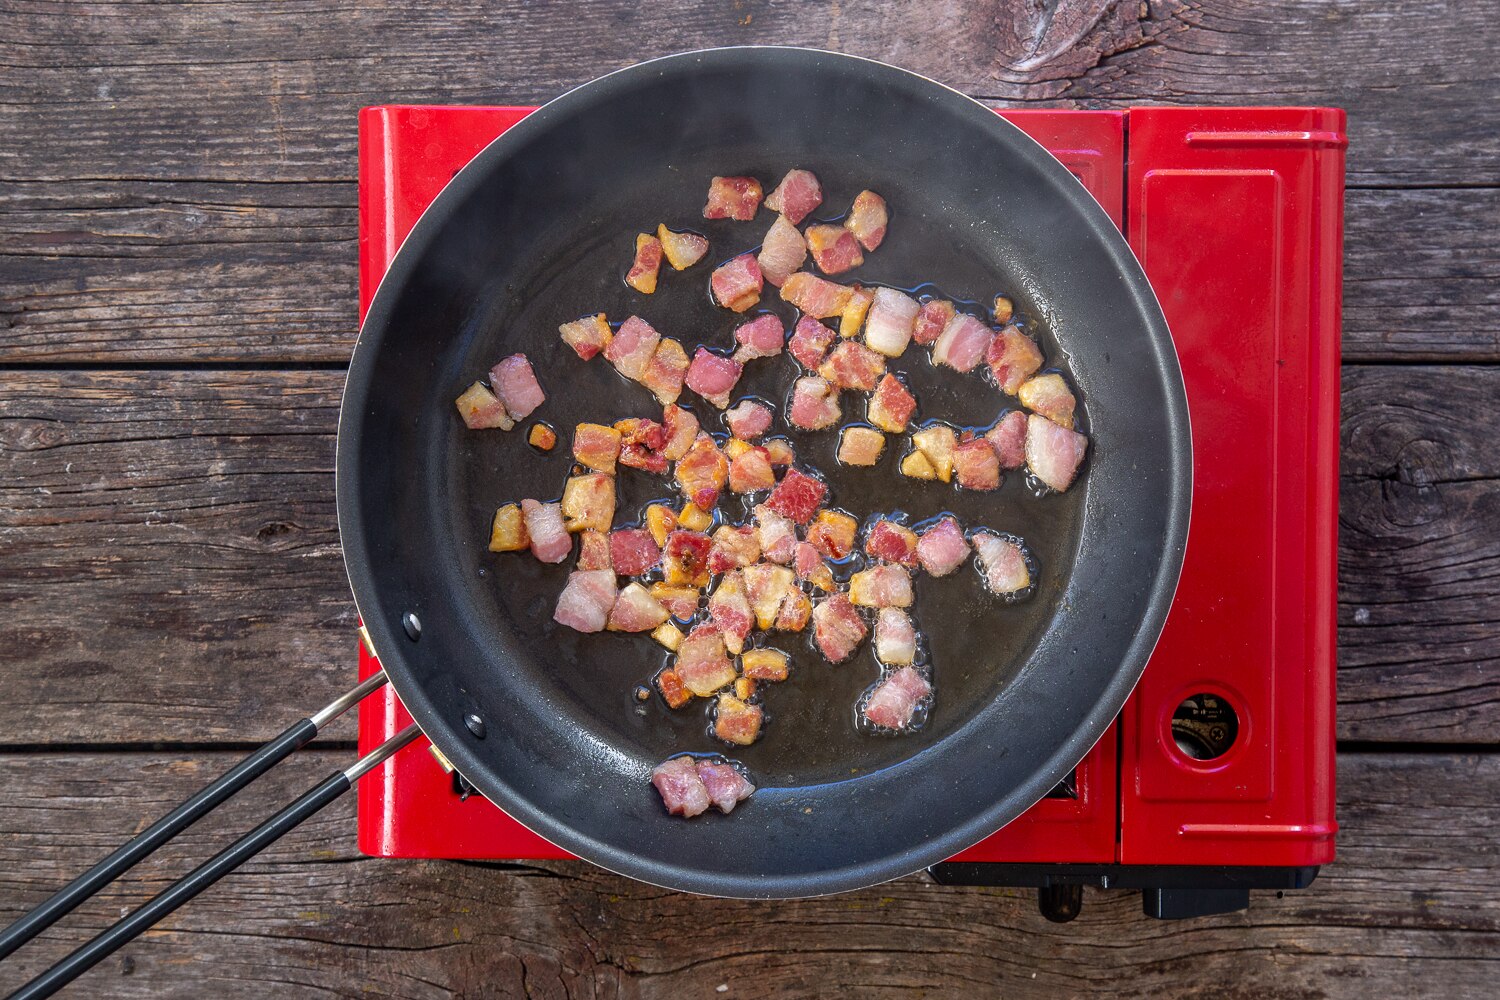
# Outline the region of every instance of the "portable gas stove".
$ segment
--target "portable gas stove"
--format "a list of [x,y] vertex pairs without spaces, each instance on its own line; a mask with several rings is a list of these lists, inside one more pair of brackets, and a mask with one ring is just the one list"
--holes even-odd
[[[1119,718],[1068,779],[1017,821],[930,871],[939,883],[1039,887],[1042,912],[1052,920],[1070,920],[1081,907],[1082,885],[1142,889],[1146,914],[1182,917],[1244,909],[1251,889],[1305,888],[1334,853],[1335,566],[1344,112],[1306,108],[1143,108],[1124,111],[1005,111],[1000,113],[1052,152],[1089,190],[1126,234],[1159,297],[1176,343],[1189,399],[1194,451],[1194,499],[1186,557],[1172,609],[1149,665]],[[384,106],[360,113],[359,170],[361,318],[396,250],[423,210],[461,166],[533,108]],[[550,859],[570,857],[482,798],[435,752],[396,755],[359,789],[359,849],[377,857]],[[388,685],[359,707],[359,742],[362,755],[411,721]],[[361,678],[379,666],[361,645]]]

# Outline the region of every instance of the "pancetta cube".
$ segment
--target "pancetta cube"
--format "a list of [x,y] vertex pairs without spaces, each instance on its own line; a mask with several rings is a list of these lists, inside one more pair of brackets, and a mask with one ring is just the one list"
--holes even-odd
[[863,710],[864,717],[875,725],[899,731],[909,728],[918,704],[931,695],[931,686],[913,667],[905,666],[893,672],[878,684],[866,701]]
[[709,624],[700,624],[689,633],[678,650],[673,667],[685,688],[697,697],[708,697],[733,682],[736,676],[734,665],[726,653],[723,639],[716,627]]
[[622,435],[616,428],[592,423],[580,423],[575,427],[571,451],[578,462],[596,471],[614,475],[621,447]]
[[767,499],[765,506],[774,512],[788,518],[798,524],[805,525],[812,519],[825,498],[827,487],[821,480],[793,468],[788,470]]
[[980,436],[957,445],[954,454],[954,467],[959,487],[976,491],[990,491],[1000,488],[1001,478],[998,457],[989,441]]
[[770,428],[774,414],[768,406],[750,399],[744,399],[726,411],[724,416],[727,425],[735,438],[745,441],[751,441],[763,434]]
[[944,516],[937,522],[923,531],[919,537],[917,545],[917,557],[924,570],[930,575],[936,577],[946,576],[963,563],[970,555],[970,547],[964,536],[963,529],[952,516]]
[[580,570],[594,570],[613,569],[609,536],[601,532],[589,530],[579,533],[579,553],[576,568]]
[[791,169],[765,199],[766,207],[785,216],[791,224],[796,225],[821,204],[823,196],[819,180],[813,172],[803,169]]
[[913,597],[910,574],[904,567],[892,564],[880,564],[852,574],[849,585],[849,600],[856,605],[875,608],[894,607],[910,607]]
[[673,338],[661,338],[640,379],[642,385],[652,392],[662,404],[673,404],[679,398],[690,364],[684,348]]
[[763,191],[760,182],[753,177],[739,176],[714,176],[711,181],[703,214],[706,219],[732,219],[738,221],[752,220],[762,199]]
[[755,791],[755,786],[732,765],[699,760],[697,764],[698,773],[715,807],[725,814],[730,813],[740,801],[747,799]]
[[676,270],[683,270],[695,264],[705,256],[709,248],[709,241],[704,237],[696,233],[671,231],[663,224],[658,224],[657,237],[661,244],[664,255],[669,264]]
[[738,494],[752,493],[773,488],[776,484],[775,475],[766,452],[763,448],[750,447],[730,461],[729,486],[731,492]]
[[814,225],[807,228],[805,235],[808,249],[818,268],[827,275],[837,275],[863,264],[864,260],[859,243],[851,232],[839,225]]
[[677,527],[678,518],[677,513],[665,504],[650,504],[645,511],[645,524],[653,539],[659,547],[665,545],[668,534]]
[[888,212],[885,200],[873,191],[865,190],[857,195],[847,216],[844,221],[844,225],[855,236],[862,247],[868,251],[876,250],[885,237],[888,221]]
[[710,574],[722,574],[754,564],[760,558],[761,550],[755,527],[748,525],[726,525],[719,526],[712,536],[712,544],[707,563]]
[[662,554],[662,561],[665,583],[674,586],[688,586],[702,588],[708,584],[710,575],[707,564],[712,545],[710,537],[702,532],[677,529],[668,534]]
[[806,628],[812,613],[812,603],[806,594],[794,589],[787,594],[777,615],[775,629],[779,631],[799,632]]
[[903,433],[916,410],[916,399],[901,381],[894,374],[886,373],[875,389],[867,404],[867,420],[876,427],[892,433]]
[[677,462],[674,475],[684,497],[703,511],[711,511],[717,503],[718,496],[728,480],[729,462],[709,434],[700,432],[687,453]]
[[731,394],[743,371],[743,365],[733,359],[718,355],[700,346],[695,353],[686,374],[685,384],[696,393],[720,409],[726,408]]
[[827,429],[837,424],[842,415],[837,390],[820,376],[807,376],[796,380],[787,414],[788,423],[797,428],[810,431]]
[[563,562],[572,551],[572,540],[565,525],[561,505],[556,503],[542,503],[527,498],[521,502],[525,529],[532,555],[541,562],[553,564]]
[[507,413],[503,404],[491,389],[481,382],[475,382],[455,400],[455,404],[465,424],[468,429],[493,429],[510,430],[516,423]]
[[795,462],[795,452],[790,442],[784,438],[777,437],[763,441],[761,446],[766,451],[768,459],[773,467],[787,467]]
[[734,356],[736,361],[743,362],[750,359],[775,356],[783,350],[786,337],[785,329],[779,317],[771,313],[766,313],[737,327],[735,331],[735,339],[738,347]]
[[865,552],[872,558],[909,567],[918,565],[917,549],[919,540],[915,532],[901,524],[886,518],[880,518],[873,523],[865,539],[864,546]]
[[611,532],[608,539],[611,564],[617,573],[626,576],[639,576],[658,566],[661,557],[660,548],[649,530],[644,528],[620,528]]
[[788,277],[799,270],[806,261],[807,253],[807,243],[802,233],[787,219],[778,215],[763,239],[760,251],[756,258],[763,280],[777,287],[782,286]]
[[730,571],[723,576],[708,602],[708,611],[713,624],[717,627],[730,654],[737,655],[743,650],[744,642],[754,624],[751,608],[745,590],[744,582],[739,571]]
[[793,571],[785,567],[761,563],[757,563],[745,567],[741,572],[746,595],[756,619],[757,626],[762,629],[774,628],[784,601],[795,591],[795,577]]
[[789,675],[789,658],[785,652],[771,648],[758,648],[745,651],[741,658],[742,675],[753,680],[768,682],[780,682],[786,680]]
[[912,435],[913,446],[928,460],[934,472],[935,478],[945,483],[951,481],[954,463],[954,456],[957,446],[957,434],[953,428],[943,424],[935,424],[924,428]]
[[798,579],[825,591],[834,590],[835,583],[831,569],[825,562],[819,549],[810,542],[803,541],[798,543],[794,549],[793,566]]
[[851,288],[850,299],[840,315],[839,336],[844,339],[852,339],[860,333],[875,297],[875,290],[856,285]]
[[695,415],[690,411],[674,404],[665,406],[663,424],[666,436],[666,441],[661,450],[665,457],[676,462],[686,455],[699,434],[700,424]]
[[683,621],[689,621],[696,615],[701,596],[700,590],[690,586],[676,586],[662,582],[652,583],[650,589],[650,594],[665,607],[674,618]]
[[864,339],[867,346],[885,356],[894,358],[902,355],[911,341],[921,306],[916,300],[895,288],[882,287],[875,290],[873,302],[866,322]]
[[916,651],[916,633],[911,619],[905,611],[890,607],[881,609],[878,615],[874,633],[876,656],[881,663],[888,666],[904,666],[914,663]]
[[990,591],[1000,596],[1012,596],[1028,590],[1032,583],[1030,558],[1022,540],[1012,535],[1003,535],[984,530],[973,532],[972,539],[981,576]]
[[810,316],[804,316],[798,321],[788,344],[788,351],[803,367],[814,372],[827,357],[829,349],[838,337],[834,331]]
[[759,301],[763,285],[763,277],[754,254],[745,253],[733,258],[716,268],[711,276],[710,284],[715,300],[718,304],[735,312],[745,312]]
[[721,693],[717,701],[714,718],[714,733],[717,738],[728,743],[744,746],[752,745],[760,736],[763,723],[763,709],[758,705],[747,703],[727,693]]
[[640,381],[660,342],[660,335],[649,323],[636,316],[629,316],[603,350],[604,356],[624,376],[634,381]]
[[504,406],[507,414],[514,420],[522,420],[531,414],[544,402],[546,397],[525,354],[516,354],[499,361],[489,372],[490,384],[499,400]]
[[1025,442],[1027,426],[1027,414],[1020,410],[1013,410],[1006,413],[985,436],[995,451],[1001,470],[1019,469],[1025,463]]
[[635,245],[635,255],[624,281],[634,289],[645,294],[653,294],[656,288],[659,271],[663,256],[663,245],[657,237],[643,233],[637,235]]
[[799,271],[789,276],[781,285],[780,294],[782,299],[815,319],[824,319],[840,315],[847,306],[853,293],[850,287],[831,282],[805,271]]
[[1062,428],[1072,430],[1074,426],[1074,411],[1076,402],[1073,394],[1060,374],[1050,373],[1025,381],[1016,392],[1023,406]]
[[878,430],[868,427],[853,425],[842,428],[837,456],[841,463],[851,466],[868,467],[877,464],[885,446],[885,436]]
[[824,556],[836,560],[845,558],[853,549],[858,528],[858,521],[853,517],[840,511],[832,510],[821,510],[807,531],[807,540],[816,546]]
[[840,389],[867,391],[874,390],[886,368],[886,360],[882,355],[853,340],[846,340],[837,344],[818,370],[819,376]]
[[952,301],[940,299],[931,299],[923,304],[914,326],[912,339],[917,343],[924,346],[934,344],[950,320],[954,317],[956,311]]
[[557,436],[554,430],[545,423],[537,422],[532,425],[528,432],[528,443],[539,451],[548,452],[557,444]]
[[1087,450],[1088,440],[1085,435],[1058,425],[1040,415],[1031,414],[1028,418],[1025,446],[1026,467],[1041,483],[1058,492],[1064,492],[1072,485]]
[[609,615],[607,626],[608,630],[633,633],[649,632],[666,622],[669,614],[666,608],[652,596],[646,587],[633,581],[621,590]]
[[757,538],[764,558],[774,563],[785,564],[791,561],[797,539],[795,523],[762,504],[754,508],[754,514],[757,527]]
[[949,321],[933,346],[932,363],[948,366],[962,372],[972,371],[986,356],[989,347],[994,337],[994,332],[980,320],[970,314],[958,313]]
[[493,518],[491,535],[488,547],[491,552],[519,551],[528,547],[529,541],[520,505],[509,503],[498,508]]
[[[681,708],[693,699],[693,693],[687,689],[678,673],[671,669],[664,669],[657,675],[655,680],[658,691],[670,709]],[[678,646],[680,650],[680,641]]]
[[814,641],[823,656],[831,663],[841,663],[849,657],[868,634],[868,630],[858,611],[845,594],[835,593],[815,606],[811,613],[814,630]]
[[1035,341],[1015,326],[1008,326],[998,332],[987,347],[985,359],[996,384],[1004,393],[1015,395],[1023,384],[1039,370],[1043,363],[1043,356]]
[[607,321],[606,314],[602,312],[591,316],[560,325],[559,332],[563,341],[570,346],[582,360],[590,360],[607,346],[613,335]]
[[603,630],[616,600],[615,575],[612,570],[579,570],[571,573],[558,601],[553,617],[558,623],[583,633],[595,633]]
[[571,532],[594,530],[608,533],[611,527],[614,515],[616,498],[614,477],[598,472],[570,477],[565,484],[561,505],[562,512],[567,530]]
[[698,772],[695,759],[686,755],[668,760],[652,770],[652,782],[658,791],[669,814],[690,818],[701,814],[709,808],[713,800]]

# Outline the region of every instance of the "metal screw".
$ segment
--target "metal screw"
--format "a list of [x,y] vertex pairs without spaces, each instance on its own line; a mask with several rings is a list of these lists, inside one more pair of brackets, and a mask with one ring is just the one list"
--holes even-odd
[[417,615],[413,612],[408,612],[402,617],[401,622],[403,628],[410,640],[414,642],[419,640],[421,632],[421,624]]
[[484,739],[486,734],[486,727],[485,723],[481,717],[473,713],[469,713],[464,716],[464,724],[471,734],[478,739]]

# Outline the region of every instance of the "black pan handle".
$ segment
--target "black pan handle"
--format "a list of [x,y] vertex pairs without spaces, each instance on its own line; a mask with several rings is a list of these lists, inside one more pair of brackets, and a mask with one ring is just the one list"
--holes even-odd
[[239,762],[234,767],[16,921],[0,933],[0,961],[6,957],[161,846],[311,740],[322,728],[386,683],[384,671],[379,671],[317,712],[297,722]]
[[188,901],[349,790],[358,779],[422,734],[414,723],[345,770],[336,771],[239,840],[204,863],[11,995],[9,1000],[35,1000],[49,996]]

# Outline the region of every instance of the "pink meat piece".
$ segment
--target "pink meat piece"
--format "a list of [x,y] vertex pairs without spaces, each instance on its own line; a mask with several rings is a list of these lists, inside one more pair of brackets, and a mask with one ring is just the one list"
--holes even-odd
[[878,614],[875,629],[875,643],[877,658],[884,664],[891,666],[908,665],[913,662],[916,652],[916,631],[910,616],[903,610],[896,608],[883,608]]
[[521,420],[529,415],[544,402],[546,397],[525,354],[516,354],[502,360],[491,369],[490,380],[497,396],[512,419]]
[[933,299],[922,305],[913,332],[913,341],[924,346],[935,342],[947,324],[956,313],[952,302],[940,299]]
[[805,541],[797,543],[794,548],[793,561],[793,568],[799,580],[810,580],[826,565],[821,551],[815,544]]
[[815,371],[824,361],[832,344],[839,338],[837,332],[809,316],[803,316],[796,325],[787,349],[797,361],[810,371]]
[[840,315],[851,300],[854,291],[850,287],[829,281],[805,271],[800,271],[786,278],[781,287],[781,298],[814,319],[824,319]]
[[803,169],[794,169],[789,171],[765,199],[766,207],[785,216],[791,224],[796,225],[821,204],[823,195],[819,180],[813,172]]
[[754,447],[731,459],[729,474],[729,484],[731,492],[738,494],[752,493],[773,488],[775,484],[775,474],[766,449],[759,447]]
[[888,224],[888,212],[885,200],[873,191],[865,190],[856,197],[843,225],[854,234],[865,250],[874,251],[883,242]]
[[729,463],[711,436],[700,432],[689,451],[678,462],[674,471],[675,478],[685,498],[704,511],[712,511],[728,478]]
[[711,182],[702,216],[707,219],[733,219],[739,221],[750,221],[754,216],[761,201],[763,192],[760,182],[752,177],[736,176],[730,177],[714,176]]
[[718,304],[735,312],[745,312],[759,301],[763,285],[763,277],[755,257],[747,252],[731,259],[714,270],[710,280],[711,289]]
[[566,529],[559,503],[542,503],[526,498],[522,502],[523,518],[529,538],[529,545],[533,556],[543,563],[559,563],[565,560],[572,550],[572,540]]
[[735,331],[735,339],[739,345],[734,358],[742,362],[753,358],[770,357],[781,353],[786,339],[785,331],[780,318],[773,314],[767,313],[741,325]]
[[1040,349],[1034,341],[1015,326],[1007,326],[998,333],[987,347],[986,360],[996,383],[1007,394],[1015,395],[1021,385],[1029,379],[1041,368],[1044,359]]
[[798,524],[805,525],[810,521],[824,500],[828,488],[822,481],[793,468],[788,470],[767,499],[765,506],[773,512],[788,518]]
[[910,567],[918,563],[917,544],[910,531],[892,521],[883,518],[875,522],[865,540],[864,547],[867,554],[874,558]]
[[855,573],[851,578],[849,594],[852,602],[859,605],[878,608],[889,607],[909,607],[914,599],[910,574],[903,566],[885,563],[881,563]]
[[1073,482],[1087,450],[1088,440],[1085,435],[1059,426],[1042,416],[1032,414],[1027,416],[1027,426],[1024,449],[1027,468],[1043,483],[1057,492],[1066,491]]
[[749,797],[756,787],[731,764],[699,760],[697,764],[698,775],[715,807],[725,814],[732,812],[736,805]]
[[664,409],[663,425],[666,439],[660,450],[665,458],[674,461],[681,459],[689,450],[695,441],[700,429],[700,423],[692,412],[674,404],[669,404]]
[[844,340],[837,345],[819,368],[818,373],[822,378],[841,389],[871,392],[885,372],[886,360],[884,356],[853,340]]
[[784,217],[778,216],[764,237],[759,254],[756,259],[764,280],[777,288],[781,287],[790,275],[797,272],[805,263],[807,255],[807,243],[802,233]]
[[726,653],[723,639],[716,625],[704,622],[693,628],[681,645],[673,668],[686,688],[703,698],[732,681],[735,675],[734,667]]
[[943,364],[962,372],[970,372],[983,360],[994,336],[993,331],[981,321],[972,315],[959,313],[946,326],[933,347],[932,359],[935,364]]
[[558,328],[562,338],[584,361],[590,360],[604,348],[611,335],[603,313],[563,324]]
[[984,438],[974,438],[958,445],[954,453],[954,470],[959,486],[965,489],[979,491],[990,491],[1000,488],[1001,478],[998,458],[992,444]]
[[758,402],[746,398],[725,412],[725,418],[733,436],[746,441],[752,440],[766,432],[771,426],[773,414],[770,408]]
[[980,570],[987,586],[992,592],[1002,595],[1014,594],[1030,587],[1032,582],[1025,549],[1020,540],[1012,536],[1003,536],[987,531],[977,531],[972,538]]
[[633,380],[639,381],[656,351],[660,338],[660,334],[645,321],[633,315],[626,319],[604,350],[604,355],[620,373]]
[[850,656],[867,635],[867,629],[856,608],[844,594],[836,593],[815,606],[812,613],[815,643],[826,659],[832,663],[842,662]]
[[757,538],[761,547],[762,556],[769,561],[784,565],[791,561],[798,541],[794,522],[762,504],[755,508],[754,513],[757,526]]
[[910,343],[921,307],[916,300],[896,289],[881,287],[875,290],[874,298],[866,319],[864,338],[870,348],[889,357],[900,357]]
[[640,583],[631,583],[618,594],[608,618],[607,627],[612,631],[635,633],[651,631],[666,621],[669,616],[668,610]]
[[611,564],[617,573],[627,576],[638,576],[657,566],[660,560],[660,550],[649,530],[642,528],[622,528],[611,531],[609,538]]
[[755,528],[750,525],[726,525],[719,526],[712,536],[712,545],[706,563],[711,574],[722,574],[753,564],[760,556],[760,546]]
[[1028,421],[1027,414],[1019,410],[1014,410],[1005,414],[997,424],[985,436],[996,453],[1001,469],[1006,470],[1019,469],[1025,462],[1025,441]]
[[610,537],[601,531],[588,530],[580,533],[580,551],[576,566],[577,570],[603,570],[612,569],[613,562],[611,554]]
[[689,756],[681,756],[664,762],[653,769],[651,781],[661,796],[664,805],[670,814],[690,818],[705,812],[713,802],[713,798],[702,779],[695,759]]
[[732,571],[723,577],[708,602],[708,609],[711,620],[725,639],[725,643],[731,653],[738,653],[754,624],[754,620],[746,594],[743,578],[738,571]]
[[915,555],[926,572],[935,577],[945,576],[952,572],[966,560],[970,553],[970,547],[958,522],[952,516],[946,516],[920,534]]
[[869,420],[884,430],[898,433],[904,430],[915,412],[917,401],[903,383],[892,374],[886,372],[878,385],[868,407]]
[[743,365],[737,361],[713,353],[699,346],[693,358],[685,379],[686,386],[722,410],[727,406],[730,394],[743,372]]
[[789,423],[802,430],[822,430],[834,426],[842,416],[837,390],[821,377],[810,376],[796,380],[787,417]]
[[805,234],[808,248],[819,270],[828,275],[838,275],[863,264],[864,258],[858,242],[852,233],[839,225],[810,226]]
[[555,621],[582,633],[595,633],[604,629],[616,600],[615,573],[611,570],[583,570],[571,572],[559,598],[553,617]]
[[878,685],[867,700],[863,712],[865,718],[876,725],[890,729],[901,730],[909,726],[917,704],[931,694],[931,686],[913,667],[907,666],[894,671]]

